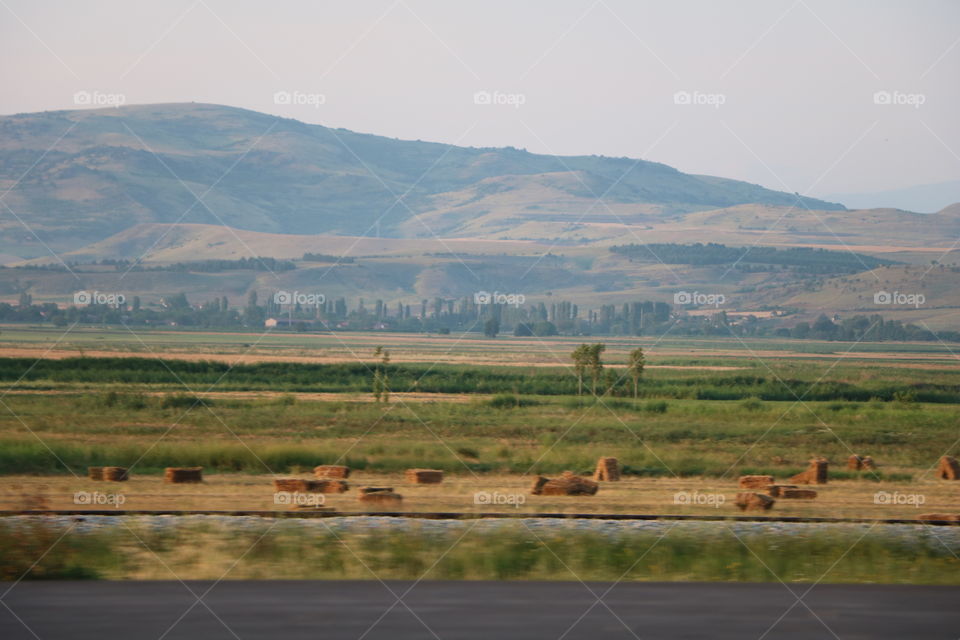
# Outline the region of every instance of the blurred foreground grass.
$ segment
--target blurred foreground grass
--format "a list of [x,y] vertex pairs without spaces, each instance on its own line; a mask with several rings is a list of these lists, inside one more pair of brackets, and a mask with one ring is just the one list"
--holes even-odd
[[94,528],[76,523],[13,519],[0,523],[0,577],[5,580],[30,579],[336,579],[555,580],[712,581],[941,584],[960,584],[959,537],[950,529],[930,527],[907,529],[881,526],[858,526],[780,530],[712,524],[707,530],[671,525],[656,531],[620,530],[585,530],[571,526],[536,526],[532,520],[491,525],[480,520],[446,525],[439,523],[408,523],[403,526],[331,526],[321,522],[259,521],[240,526],[216,522],[163,523],[130,520]]

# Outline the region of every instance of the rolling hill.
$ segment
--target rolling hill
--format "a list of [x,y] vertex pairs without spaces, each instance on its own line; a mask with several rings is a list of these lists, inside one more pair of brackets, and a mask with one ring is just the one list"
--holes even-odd
[[[427,142],[400,140],[321,126],[226,106],[190,103],[34,113],[0,117],[0,188],[10,191],[3,200],[31,230],[9,215],[0,224],[0,251],[29,258],[47,254],[44,243],[60,253],[99,241],[140,224],[192,223],[230,226],[235,229],[282,234],[364,235],[374,228],[375,234],[392,237],[477,236],[505,233],[529,223],[566,223],[583,217],[584,221],[646,223],[659,217],[742,205],[791,206],[798,197],[736,180],[686,174],[654,161],[593,156],[553,157],[511,148],[467,148]],[[842,211],[842,205],[802,197],[803,208]],[[611,208],[591,207],[600,193]]]

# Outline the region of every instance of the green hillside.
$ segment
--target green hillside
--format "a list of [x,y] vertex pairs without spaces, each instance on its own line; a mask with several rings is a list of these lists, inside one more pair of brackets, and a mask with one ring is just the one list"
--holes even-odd
[[[605,200],[626,216],[700,211],[750,203],[790,206],[797,197],[739,181],[685,174],[665,165],[649,161],[595,156],[553,157],[511,148],[468,148],[418,141],[405,141],[320,126],[231,107],[189,103],[35,113],[0,117],[0,186],[13,189],[4,200],[42,240],[60,252],[89,244],[141,223],[182,223],[224,224],[237,229],[288,234],[366,234],[380,217],[378,234],[400,238],[430,234],[413,216],[458,209],[460,216],[439,221],[445,234],[474,235],[477,218],[487,215],[516,227],[529,220],[561,220],[583,216],[596,194],[606,193]],[[8,217],[0,225],[2,251],[33,258],[47,252],[17,221]],[[805,208],[841,210],[843,206],[804,198]],[[586,220],[611,218],[603,208],[588,213]],[[480,212],[469,203],[496,196]],[[409,192],[404,204],[394,205],[396,196]],[[513,193],[527,204],[518,208]],[[203,204],[196,203],[194,195],[203,195]]]

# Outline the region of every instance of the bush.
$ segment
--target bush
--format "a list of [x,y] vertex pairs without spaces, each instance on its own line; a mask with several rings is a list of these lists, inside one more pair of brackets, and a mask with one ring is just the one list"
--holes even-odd
[[668,410],[668,403],[662,400],[648,401],[644,407],[645,412],[656,414],[665,414]]
[[202,399],[192,395],[180,394],[166,394],[161,403],[161,407],[165,409],[171,408],[188,409],[198,406],[211,406],[214,402],[210,399]]
[[498,409],[509,409],[530,406],[535,406],[541,404],[537,401],[529,398],[524,398],[511,394],[497,394],[488,401],[489,406]]

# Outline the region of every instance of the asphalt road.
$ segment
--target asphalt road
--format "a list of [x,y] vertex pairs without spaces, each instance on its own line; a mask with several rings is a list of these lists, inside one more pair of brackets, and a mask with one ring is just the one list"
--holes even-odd
[[[620,583],[608,592],[609,583],[549,582],[438,582],[312,581],[227,581],[216,584],[203,582],[21,582],[2,595],[11,585],[0,583],[0,637],[4,640],[160,640],[260,640],[375,639],[486,640],[634,638],[761,639],[957,639],[960,635],[960,587],[877,585],[818,585],[799,602],[782,584],[659,583]],[[789,585],[799,597],[808,589],[807,585]]]

